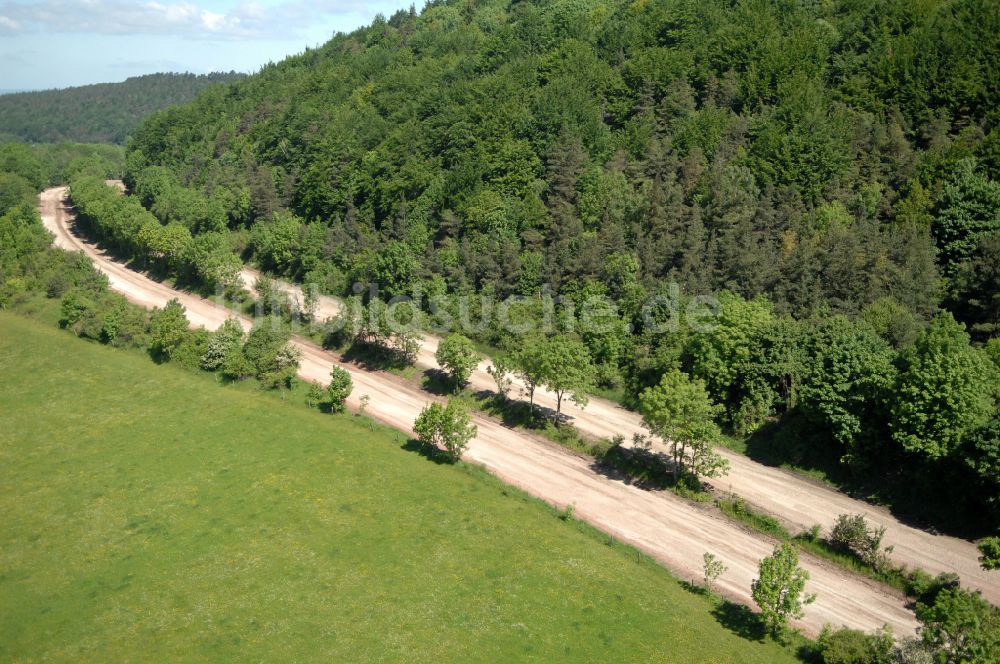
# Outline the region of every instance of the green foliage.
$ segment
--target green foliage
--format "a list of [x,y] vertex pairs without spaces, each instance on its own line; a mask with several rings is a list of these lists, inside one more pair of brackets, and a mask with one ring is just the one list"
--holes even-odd
[[155,307],[150,315],[150,349],[154,356],[163,361],[169,361],[182,345],[189,335],[189,323],[186,317],[186,310],[176,298],[169,301],[162,309]]
[[1000,660],[1000,611],[984,600],[979,592],[971,592],[958,588],[945,588],[936,594],[932,602],[918,602],[916,612],[918,620],[922,623],[921,633],[924,644],[933,649],[941,662],[987,662]]
[[34,203],[36,191],[31,182],[16,173],[0,172],[0,215],[4,215],[14,208],[25,204],[30,206]]
[[[265,226],[285,211],[301,219],[300,235],[283,238],[302,245],[302,262],[329,263],[362,282],[373,281],[391,298],[434,273],[455,293],[490,285],[500,294],[534,294],[545,281],[560,287],[576,279],[600,280],[618,255],[636,258],[636,287],[673,278],[698,291],[730,288],[749,298],[766,293],[780,310],[811,314],[823,301],[850,315],[877,296],[890,295],[923,311],[933,307],[933,248],[927,238],[884,222],[928,216],[927,192],[937,192],[963,154],[993,154],[982,144],[998,94],[990,76],[999,61],[993,49],[969,49],[964,34],[976,33],[989,43],[993,15],[969,2],[954,12],[941,0],[908,9],[902,2],[880,7],[788,4],[739,6],[712,0],[694,15],[682,1],[636,4],[619,0],[591,8],[478,5],[461,11],[442,3],[346,34],[225,88],[211,88],[190,104],[157,113],[137,130],[130,145],[129,181],[140,185],[151,168],[166,167],[187,185],[225,201],[233,223]],[[288,265],[263,242],[261,258],[299,275],[310,266]],[[915,214],[896,205],[901,191]],[[614,285],[612,298],[635,295]]]
[[435,357],[439,365],[447,371],[452,382],[456,389],[461,387],[467,382],[472,371],[478,364],[481,358],[472,341],[463,335],[454,332],[440,341],[436,350]]
[[955,455],[964,465],[974,473],[974,479],[968,482],[967,491],[975,493],[980,498],[976,503],[985,508],[986,515],[992,515],[994,523],[1000,523],[1000,413],[995,413],[988,422],[967,434],[963,446]]
[[903,362],[892,413],[892,434],[895,441],[906,450],[934,459],[945,457],[958,448],[965,434],[985,423],[994,412],[998,381],[996,369],[980,350],[971,346],[963,326],[955,321],[950,312],[937,315],[928,328],[921,333],[913,347],[903,354]]
[[817,418],[843,450],[844,458],[848,464],[858,463],[870,456],[860,449],[860,439],[867,431],[869,435],[880,418],[880,408],[895,380],[894,354],[889,345],[863,325],[853,324],[842,318],[836,317],[823,323],[813,336],[813,346],[809,372],[802,389],[800,403],[803,409]]
[[331,369],[331,379],[325,391],[325,399],[324,403],[328,403],[331,411],[336,413],[343,412],[345,408],[344,403],[353,391],[353,382],[350,374],[347,370],[334,365]]
[[229,318],[212,334],[207,344],[205,352],[200,361],[201,368],[211,372],[221,369],[227,357],[237,351],[241,351],[245,340],[245,334],[242,324],[234,318]]
[[865,563],[875,569],[884,569],[889,565],[888,554],[893,549],[889,546],[883,551],[881,544],[885,533],[885,527],[869,526],[862,514],[854,515],[840,514],[831,531],[829,539],[831,544],[855,555]]
[[196,370],[200,368],[201,360],[206,353],[208,344],[211,334],[203,328],[198,328],[190,331],[170,357],[170,361],[190,370]]
[[0,217],[0,271],[6,276],[13,273],[17,266],[46,248],[51,241],[51,236],[43,227],[37,212],[31,204],[22,202],[4,212]]
[[703,556],[703,575],[706,587],[711,591],[714,587],[720,576],[728,570],[727,566],[712,553],[705,552]]
[[899,350],[910,346],[915,340],[920,328],[920,322],[914,313],[893,299],[885,297],[872,302],[864,308],[858,318],[895,349]]
[[244,75],[231,72],[202,75],[162,73],[129,78],[125,82],[99,84],[55,90],[0,95],[0,133],[13,134],[30,143],[50,143],[67,140],[88,143],[123,143],[145,117],[154,111],[176,104],[187,102],[211,85],[240,79]]
[[1000,229],[1000,182],[996,182],[977,172],[975,159],[965,159],[957,163],[953,177],[944,188],[938,205],[939,211],[934,223],[934,229],[946,273],[952,274],[959,263],[968,259],[975,248],[978,239],[983,235]]
[[539,350],[541,357],[541,380],[545,387],[555,393],[557,401],[556,416],[560,413],[563,399],[568,395],[572,401],[581,407],[587,406],[587,393],[594,383],[595,370],[587,347],[576,339],[563,335],[557,335],[544,341]]
[[32,150],[29,146],[18,143],[0,143],[0,171],[16,175],[24,179],[34,191],[40,191],[46,183],[45,172],[40,158],[36,151]]
[[980,339],[1000,334],[1000,231],[979,236],[974,250],[968,261],[960,265],[953,281],[953,291],[948,299],[949,307],[959,319],[965,321],[969,326],[970,333]]
[[309,408],[320,407],[325,397],[326,390],[324,388],[318,381],[310,381],[306,396],[306,404]]
[[720,510],[732,518],[749,526],[758,531],[782,540],[788,540],[792,539],[791,535],[785,527],[775,517],[753,509],[742,497],[734,496],[727,498],[720,498],[715,501]]
[[252,230],[250,240],[262,268],[285,275],[295,275],[300,266],[298,262],[300,251],[299,237],[302,221],[293,215],[286,213],[276,213],[269,222],[256,224]]
[[243,348],[234,346],[228,350],[221,363],[220,370],[222,376],[228,380],[233,381],[243,380],[255,375],[256,369],[244,352]]
[[987,570],[993,570],[1000,569],[1000,537],[989,537],[979,542],[978,549],[981,554],[979,560],[982,567]]
[[752,598],[760,608],[763,621],[773,635],[778,636],[786,629],[790,618],[801,618],[804,614],[803,606],[815,601],[815,595],[804,595],[804,588],[810,574],[798,566],[799,560],[797,547],[788,543],[782,543],[775,547],[773,554],[760,562],[758,577],[752,582],[751,589]]
[[487,368],[487,372],[493,379],[496,385],[498,395],[503,398],[507,398],[508,394],[513,382],[511,375],[514,371],[513,363],[510,357],[503,353],[494,352],[492,359],[492,363]]
[[689,473],[697,483],[699,477],[715,477],[726,474],[729,463],[713,452],[711,445],[718,441],[721,434],[713,419],[720,409],[710,398],[702,381],[689,378],[680,371],[672,370],[664,375],[657,386],[646,389],[640,396],[640,409],[645,427],[669,449],[673,464],[674,482]]
[[725,406],[727,418],[742,432],[753,431],[769,415],[778,396],[774,383],[767,374],[771,371],[759,365],[765,364],[773,368],[776,364],[761,356],[768,334],[776,324],[770,303],[763,297],[748,302],[738,295],[726,292],[720,296],[721,310],[708,331],[696,335],[686,349],[693,376],[705,381],[713,399]]
[[255,376],[272,387],[290,387],[297,373],[301,351],[289,344],[291,332],[281,320],[272,316],[257,321],[247,336],[242,353],[252,370]]
[[442,448],[453,463],[458,461],[477,432],[477,427],[472,423],[467,410],[459,400],[451,399],[444,406],[436,402],[425,407],[414,422],[414,431],[422,444],[433,450]]
[[817,644],[823,664],[891,664],[895,640],[891,631],[888,627],[869,633],[847,628],[834,629],[826,624],[818,639]]
[[538,385],[543,383],[546,377],[546,373],[544,340],[526,337],[521,340],[521,347],[512,355],[511,360],[516,374],[524,383],[529,395],[529,407],[533,415],[534,409],[534,392]]
[[239,272],[243,267],[239,257],[234,253],[227,237],[214,226],[193,236],[189,224],[198,231],[198,222],[188,217],[167,219],[164,224],[140,205],[139,199],[132,196],[122,196],[117,189],[106,185],[100,178],[82,177],[72,182],[70,192],[80,222],[123,257],[135,257],[145,264],[167,273],[173,273],[187,282],[209,292],[234,291],[240,286]]
[[[203,290],[226,288],[240,253],[295,279],[315,280],[330,294],[347,294],[351,281],[377,286],[382,300],[419,291],[453,302],[461,295],[529,296],[515,308],[545,315],[546,283],[558,291],[559,333],[577,331],[594,367],[556,389],[584,399],[587,388],[621,389],[631,405],[668,370],[681,369],[705,381],[710,396],[723,407],[717,422],[739,437],[809,420],[811,435],[772,461],[793,464],[832,459],[828,474],[861,487],[886,487],[886,498],[933,493],[938,500],[920,500],[923,512],[953,502],[991,528],[996,484],[987,473],[991,448],[980,440],[985,420],[966,389],[914,361],[920,330],[944,304],[980,343],[1000,330],[1000,242],[996,233],[998,16],[991,2],[934,0],[918,3],[706,2],[616,0],[606,3],[477,3],[464,7],[435,2],[330,40],[229,86],[212,86],[191,103],[156,113],[133,132],[124,180],[157,219],[125,203],[90,206],[96,235],[112,249]],[[377,304],[349,327],[359,353],[383,366],[403,366],[414,358],[415,332],[383,327],[387,307]],[[547,386],[543,355],[529,344],[510,357],[534,402],[535,385]],[[723,292],[717,325],[702,325],[685,309],[700,295]],[[586,300],[609,298],[598,329],[584,326]],[[474,340],[500,346],[510,340],[493,324]],[[32,170],[30,155],[12,158],[26,174]],[[12,280],[8,300],[26,285]],[[902,392],[891,390],[897,366]]]

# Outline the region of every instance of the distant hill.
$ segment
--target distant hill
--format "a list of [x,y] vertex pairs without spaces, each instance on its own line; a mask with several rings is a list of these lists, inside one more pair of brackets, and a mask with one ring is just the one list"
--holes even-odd
[[71,88],[0,95],[0,134],[9,134],[31,143],[47,143],[65,141],[88,143],[122,143],[144,118],[154,112],[175,104],[186,103],[209,86],[241,79],[243,74],[231,72],[202,75],[163,73],[134,77],[120,83],[98,84]]

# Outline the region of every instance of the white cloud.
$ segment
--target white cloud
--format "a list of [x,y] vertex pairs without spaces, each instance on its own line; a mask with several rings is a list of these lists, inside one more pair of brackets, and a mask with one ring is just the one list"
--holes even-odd
[[289,0],[266,6],[251,0],[242,0],[229,10],[222,12],[212,11],[187,0],[163,1],[150,0],[135,2],[124,0],[44,0],[33,2],[22,0],[0,0],[0,33],[48,32],[117,35],[171,35],[192,38],[231,39],[282,38],[297,37],[318,22],[340,16],[362,16],[372,14],[380,8],[374,5],[395,3],[362,2],[349,0]]

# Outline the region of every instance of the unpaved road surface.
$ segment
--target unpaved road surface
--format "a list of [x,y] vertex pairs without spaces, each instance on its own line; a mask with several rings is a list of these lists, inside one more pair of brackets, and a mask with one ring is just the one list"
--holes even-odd
[[[649,492],[608,477],[592,467],[590,460],[477,415],[478,435],[469,448],[465,459],[482,465],[507,482],[559,507],[574,504],[576,516],[651,555],[683,579],[694,580],[701,578],[703,552],[714,552],[729,568],[718,583],[719,590],[729,598],[752,606],[748,591],[759,560],[769,554],[775,542],[744,529],[712,511],[688,503],[667,492]],[[816,603],[807,608],[805,619],[795,624],[814,636],[826,622],[870,631],[887,623],[899,637],[913,635],[917,624],[902,595],[806,554],[801,562],[810,574],[807,591],[819,594]],[[175,297],[186,307],[190,323],[215,330],[232,312],[206,299],[172,289],[118,263],[72,232],[72,214],[64,207],[66,188],[53,188],[40,195],[40,212],[58,247],[86,253],[109,278],[112,288],[145,307],[160,306]],[[408,433],[420,409],[434,397],[390,373],[363,371],[311,343],[299,340],[295,342],[303,351],[300,375],[305,379],[325,381],[333,364],[344,366],[351,374],[356,386],[348,404],[356,409],[361,395],[371,395],[368,414]],[[251,322],[241,317],[245,327]]]
[[[1000,606],[1000,571],[988,571],[979,566],[976,545],[961,539],[931,533],[903,524],[887,510],[850,497],[818,482],[779,468],[770,467],[728,450],[717,449],[730,463],[730,473],[712,483],[720,490],[731,492],[744,498],[748,503],[780,519],[795,532],[807,530],[818,523],[827,534],[840,514],[863,514],[871,523],[887,527],[883,544],[893,546],[891,557],[895,562],[912,568],[919,567],[935,575],[944,572],[958,573],[964,586],[981,590],[985,598]],[[606,400],[592,397],[583,410],[567,399],[562,404],[563,412],[572,419],[572,424],[585,434],[598,438],[609,438],[620,434],[630,442],[634,433],[645,433],[640,416]],[[424,334],[416,364],[423,368],[438,368],[434,355],[439,338]],[[495,383],[486,370],[488,362],[484,361],[474,371],[469,382],[474,390],[496,390]],[[340,311],[340,305],[335,298],[321,297],[318,310],[319,318],[332,317]],[[556,399],[554,394],[540,387],[535,392],[535,404],[555,411]],[[297,286],[276,280],[278,285],[302,302],[302,292]],[[260,272],[247,267],[242,274],[245,284],[252,286]],[[513,396],[524,386],[515,378]]]

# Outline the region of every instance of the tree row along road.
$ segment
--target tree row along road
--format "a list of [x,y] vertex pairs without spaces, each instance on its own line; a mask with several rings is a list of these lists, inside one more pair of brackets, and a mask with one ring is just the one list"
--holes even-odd
[[[513,431],[486,417],[473,415],[479,432],[464,458],[480,464],[505,481],[559,507],[574,504],[576,516],[651,555],[682,578],[697,579],[701,576],[703,552],[714,552],[729,568],[717,584],[721,593],[734,600],[751,605],[749,589],[760,559],[772,553],[773,540],[742,528],[712,510],[693,505],[667,492],[649,492],[602,475],[593,468],[591,461],[522,432]],[[804,553],[801,563],[811,576],[806,591],[817,593],[817,602],[807,608],[806,617],[795,624],[809,634],[816,635],[825,623],[869,630],[888,624],[898,636],[913,636],[917,623],[903,595]],[[84,252],[109,279],[111,287],[141,306],[162,306],[175,297],[185,306],[191,325],[215,329],[233,313],[206,299],[172,289],[120,264],[72,232],[72,214],[65,206],[66,187],[46,190],[40,197],[40,210],[46,227],[56,236],[55,244],[65,249]],[[342,365],[338,357],[310,342],[297,338],[293,343],[303,351],[300,374],[304,379],[325,382],[334,363],[351,372],[356,387],[347,404],[357,409],[361,395],[371,395],[368,412],[382,422],[408,432],[420,410],[434,398],[407,381],[387,373],[364,371],[353,365]],[[420,360],[427,361],[425,348]],[[573,561],[552,561],[569,565]],[[244,327],[251,323],[243,316]]]
[[[964,586],[981,590],[988,600],[1000,606],[1000,572],[983,570],[978,561],[978,551],[972,543],[957,538],[933,534],[904,524],[886,510],[850,497],[818,482],[779,468],[770,467],[728,450],[719,448],[718,452],[730,462],[730,472],[724,477],[713,481],[718,488],[738,495],[752,505],[779,518],[794,529],[806,530],[819,523],[827,534],[840,514],[863,514],[869,521],[887,528],[883,544],[893,546],[891,557],[898,564],[922,568],[931,573],[953,572],[959,574]],[[564,398],[562,411],[582,433],[598,438],[622,435],[630,442],[634,433],[645,433],[640,416],[604,399],[591,397],[587,406],[583,408]],[[439,338],[425,334],[420,343],[417,365],[423,368],[438,368],[435,355]],[[488,361],[482,361],[471,376],[468,384],[476,390],[495,390],[495,383],[487,371]],[[335,316],[340,310],[340,303],[334,298],[321,296],[317,314],[321,319]],[[556,411],[556,396],[540,386],[535,391],[535,404]],[[275,279],[276,285],[302,303],[303,295],[300,287]],[[243,281],[251,287],[260,273],[251,267],[242,271]],[[515,378],[514,387],[524,390],[524,384]]]

